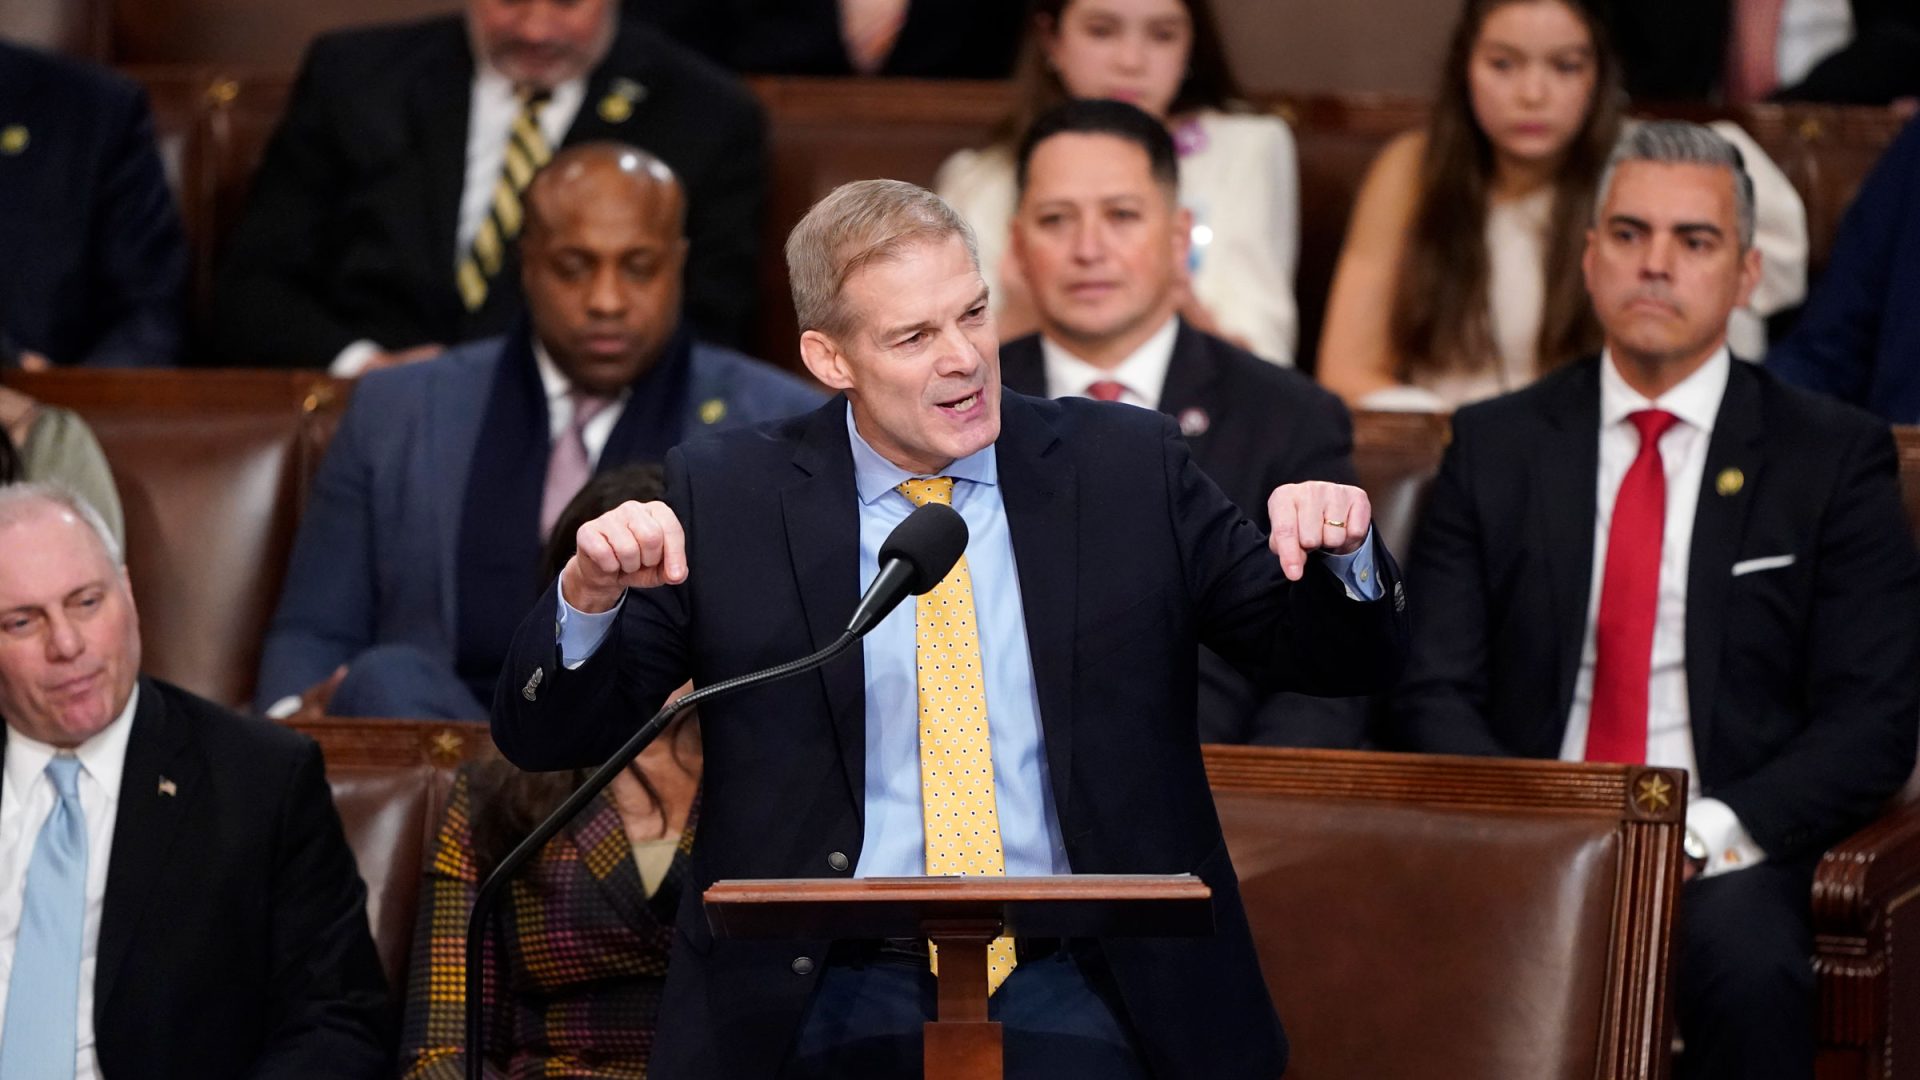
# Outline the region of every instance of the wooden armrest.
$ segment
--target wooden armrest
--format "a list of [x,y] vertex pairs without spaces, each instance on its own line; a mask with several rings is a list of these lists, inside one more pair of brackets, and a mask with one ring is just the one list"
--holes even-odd
[[1894,1005],[1891,971],[1894,910],[1920,897],[1920,800],[1910,793],[1881,816],[1827,852],[1816,869],[1811,900],[1815,946],[1814,964],[1820,1002],[1820,1038],[1823,1046],[1880,1060],[1892,1054]]

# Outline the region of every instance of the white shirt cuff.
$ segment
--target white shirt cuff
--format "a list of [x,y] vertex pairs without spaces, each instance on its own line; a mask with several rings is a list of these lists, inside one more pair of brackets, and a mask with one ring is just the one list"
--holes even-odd
[[565,599],[563,592],[557,589],[558,611],[556,623],[556,638],[560,651],[563,668],[574,671],[593,656],[605,639],[624,603],[624,592],[615,606],[602,613],[585,613],[573,608]]
[[328,374],[338,378],[354,378],[363,372],[376,355],[381,352],[381,346],[370,340],[363,339],[351,343],[340,351],[329,365]]
[[1719,800],[1710,798],[1700,798],[1689,801],[1685,824],[1705,845],[1707,860],[1700,876],[1714,876],[1766,862],[1766,854],[1754,841],[1731,808]]
[[1373,530],[1370,524],[1366,540],[1353,552],[1345,555],[1329,554],[1325,556],[1325,567],[1341,581],[1349,598],[1356,601],[1367,602],[1379,599],[1384,593],[1376,572],[1373,551]]

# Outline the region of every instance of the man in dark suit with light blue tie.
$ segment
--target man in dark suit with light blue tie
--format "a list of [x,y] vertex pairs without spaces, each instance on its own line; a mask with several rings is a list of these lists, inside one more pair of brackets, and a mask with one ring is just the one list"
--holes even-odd
[[1725,320],[1759,279],[1750,188],[1736,150],[1704,127],[1649,122],[1626,137],[1606,175],[1584,258],[1587,282],[1608,348],[1515,394],[1462,410],[1414,547],[1409,579],[1425,599],[1408,673],[1394,704],[1396,735],[1412,750],[1645,763],[1688,769],[1687,876],[1677,931],[1675,982],[1683,1080],[1806,1080],[1815,1067],[1810,872],[1824,849],[1868,821],[1913,769],[1920,702],[1920,564],[1902,511],[1893,442],[1885,425],[1863,412],[1787,386],[1726,351]]
[[28,484],[0,487],[0,915],[0,1076],[21,1079],[135,1077],[163,1080],[372,1080],[392,1075],[392,1016],[365,909],[366,894],[329,791],[320,750],[311,739],[286,727],[252,720],[140,673],[141,638],[127,572],[116,540],[92,508],[57,488]]
[[[1284,1069],[1287,1048],[1259,968],[1194,735],[1195,659],[1202,640],[1263,682],[1334,695],[1365,692],[1391,681],[1404,645],[1406,600],[1359,488],[1320,482],[1280,487],[1267,500],[1270,538],[1197,469],[1174,423],[1152,411],[1082,400],[1054,402],[1001,392],[993,322],[968,227],[941,200],[910,184],[872,180],[843,186],[814,207],[788,240],[789,268],[808,369],[842,395],[808,416],[687,443],[668,456],[668,500],[620,507],[580,529],[578,554],[521,625],[494,700],[495,740],[523,768],[575,767],[611,753],[641,716],[688,677],[701,686],[812,652],[844,628],[889,531],[921,501],[950,501],[970,530],[966,557],[936,590],[885,619],[852,655],[811,675],[703,705],[706,772],[694,887],[722,878],[894,876],[952,872],[956,845],[989,874],[1194,873],[1212,887],[1215,935],[1191,940],[1003,941],[990,974],[990,1015],[1004,1024],[1009,1077],[1275,1076]],[[698,904],[684,904],[651,1068],[662,1077],[917,1076],[933,984],[924,950],[908,943],[716,941]],[[987,790],[964,789],[989,838],[957,836],[946,822],[954,777],[939,748],[950,746]]]

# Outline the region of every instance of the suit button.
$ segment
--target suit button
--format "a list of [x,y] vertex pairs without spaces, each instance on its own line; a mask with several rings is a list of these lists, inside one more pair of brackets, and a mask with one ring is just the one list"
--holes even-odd
[[835,850],[828,855],[827,862],[831,869],[837,872],[845,872],[849,866],[849,860],[845,854]]
[[799,956],[792,961],[791,970],[797,975],[804,976],[813,973],[815,965],[813,960],[806,956]]

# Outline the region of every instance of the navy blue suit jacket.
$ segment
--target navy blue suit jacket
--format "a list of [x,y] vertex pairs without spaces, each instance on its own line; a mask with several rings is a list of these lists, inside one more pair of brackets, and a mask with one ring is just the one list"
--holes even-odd
[[[297,536],[282,596],[265,643],[255,704],[263,709],[285,695],[300,693],[375,644],[411,644],[455,667],[460,609],[458,584],[459,536],[470,471],[498,364],[533,361],[524,336],[476,341],[427,362],[376,372],[360,380],[314,484]],[[794,377],[730,350],[697,343],[693,346],[682,430],[689,434],[740,426],[810,410],[821,401],[821,394]]]
[[[1157,1075],[1270,1080],[1284,1069],[1287,1047],[1263,981],[1193,730],[1197,644],[1203,642],[1264,681],[1330,694],[1365,693],[1390,681],[1404,652],[1404,600],[1390,556],[1377,552],[1384,598],[1356,603],[1317,561],[1300,584],[1287,584],[1263,535],[1199,470],[1171,421],[1151,411],[1076,400],[1053,402],[1004,393],[997,460],[1028,630],[1050,785],[1074,873],[1196,873],[1214,889],[1215,935],[1209,938],[1109,940],[1103,944],[1146,1060]],[[552,589],[521,625],[494,701],[494,737],[508,757],[527,769],[574,767],[600,761],[682,680],[705,685],[809,653],[839,635],[858,601],[858,507],[843,397],[805,417],[685,443],[668,456],[668,498],[687,530],[690,576],[683,586],[632,592],[602,647],[576,672],[558,668]],[[696,889],[723,878],[843,877],[859,863],[864,805],[865,670],[857,648],[818,672],[703,705],[705,764],[701,829],[692,858]],[[828,943],[715,940],[700,904],[683,904],[652,1063],[657,1076],[744,1079],[776,1075],[805,1009],[820,966],[795,965],[795,954],[821,958]],[[522,694],[535,669],[546,672],[535,694]]]
[[180,219],[161,165],[145,92],[124,76],[0,41],[0,333],[16,348],[38,352],[58,365],[135,366],[174,364],[180,351],[188,257]]
[[1920,424],[1920,290],[1920,119],[1910,122],[1882,158],[1845,215],[1829,263],[1792,333],[1769,352],[1767,367],[1791,383],[1828,393],[1872,411],[1892,423]]

